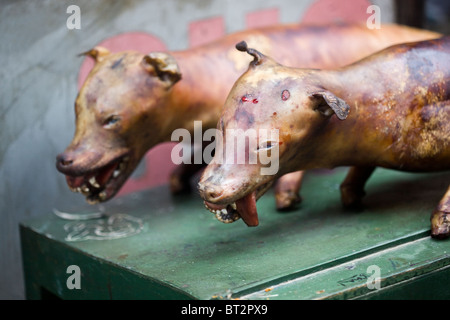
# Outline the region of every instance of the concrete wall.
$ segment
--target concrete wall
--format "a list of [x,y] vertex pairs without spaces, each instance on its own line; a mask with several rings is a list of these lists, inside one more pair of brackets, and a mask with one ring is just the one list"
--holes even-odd
[[[11,1],[0,0],[0,7],[0,210],[0,299],[20,299],[24,297],[18,225],[21,220],[51,213],[53,208],[86,208],[83,197],[71,193],[67,187],[64,177],[55,170],[55,156],[63,151],[72,138],[74,130],[74,115],[73,106],[77,91],[79,71],[85,61],[75,55],[124,32],[144,31],[158,39],[169,50],[181,50],[205,40],[212,39],[222,34],[241,30],[254,25],[277,22],[284,23],[293,23],[308,19],[314,20],[314,12],[311,8],[319,2],[328,5],[334,1],[329,12],[339,17],[341,4],[347,1],[346,18],[362,13],[352,12],[353,8],[366,5],[369,1],[315,0],[216,0],[112,1],[108,0],[94,1],[57,0]],[[68,5],[77,4],[81,10],[81,30],[69,30],[65,24],[69,16],[66,12]],[[392,0],[371,1],[382,8],[382,22],[391,22],[393,18]],[[169,171],[164,171],[157,179],[158,183],[164,182]],[[146,173],[146,167],[140,167],[140,174]]]

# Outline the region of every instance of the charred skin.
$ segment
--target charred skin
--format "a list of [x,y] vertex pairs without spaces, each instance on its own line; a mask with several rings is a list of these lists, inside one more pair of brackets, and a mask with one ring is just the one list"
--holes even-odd
[[[392,25],[385,25],[379,30],[368,30],[366,26],[342,25],[324,27],[291,25],[236,33],[211,44],[189,50],[167,53],[152,53],[145,55],[134,52],[111,53],[103,48],[95,48],[85,53],[95,59],[96,63],[82,87],[75,102],[76,128],[73,140],[64,152],[57,157],[57,169],[66,175],[69,186],[72,190],[83,193],[91,203],[108,200],[117,193],[148,150],[159,143],[171,140],[171,133],[177,128],[185,128],[192,132],[194,120],[202,121],[203,130],[216,127],[222,106],[233,83],[247,67],[252,58],[233,49],[237,41],[246,40],[249,44],[258,46],[286,65],[301,67],[329,68],[346,64],[394,43],[439,37],[437,33]],[[189,178],[198,168],[187,165],[179,167],[170,180],[173,192],[181,192],[189,187]],[[298,200],[297,196],[301,181],[296,184],[290,181],[290,190],[279,207],[289,207]]]
[[[260,175],[261,164],[232,165],[225,162],[219,165],[215,158],[204,171],[199,184],[200,195],[208,203],[225,206],[251,194],[263,183],[268,183],[286,173],[317,168],[334,168],[340,166],[351,166],[349,172],[341,187],[342,204],[347,207],[359,206],[364,195],[364,185],[376,167],[415,172],[429,172],[450,170],[450,36],[439,39],[396,45],[342,68],[331,70],[321,70],[288,68],[263,55],[253,55],[256,59],[234,85],[225,103],[220,121],[222,132],[238,128],[260,130],[278,129],[279,133],[279,172],[269,177]],[[450,188],[433,213],[431,219],[433,238],[447,238],[450,234]],[[257,105],[242,102],[244,97],[250,96],[258,101]],[[224,140],[223,150],[228,142]],[[244,46],[239,49],[246,51]]]

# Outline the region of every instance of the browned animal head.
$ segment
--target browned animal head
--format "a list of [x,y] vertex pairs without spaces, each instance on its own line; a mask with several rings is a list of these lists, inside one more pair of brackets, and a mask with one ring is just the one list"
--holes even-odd
[[[274,179],[288,172],[295,171],[295,167],[304,162],[318,151],[319,144],[315,144],[316,134],[335,115],[343,121],[349,113],[349,105],[319,85],[318,71],[309,69],[294,69],[283,66],[253,49],[249,49],[244,42],[236,46],[241,51],[246,51],[255,57],[248,70],[236,81],[225,103],[218,129],[222,132],[223,144],[218,143],[215,157],[205,170],[199,182],[199,191],[208,209],[216,213],[219,219],[225,222],[232,222],[241,217],[249,227],[258,225],[256,201],[268,188]],[[236,154],[227,151],[235,148],[229,146],[236,143],[229,132],[237,132],[241,130],[237,137],[250,137],[247,141],[235,150],[237,154],[242,153],[247,161],[240,164],[236,161]],[[257,161],[249,161],[252,155]],[[266,161],[269,157],[273,161]]]
[[177,64],[170,55],[163,53],[153,53],[148,55],[132,52],[111,53],[106,49],[97,47],[85,53],[95,59],[96,63],[81,89],[75,102],[76,122],[76,132],[71,143],[63,153],[57,156],[56,168],[65,175],[68,184],[71,189],[82,193],[90,203],[108,200],[115,195],[150,147],[166,139],[167,134],[164,120],[170,117],[162,107],[172,87],[181,77]]

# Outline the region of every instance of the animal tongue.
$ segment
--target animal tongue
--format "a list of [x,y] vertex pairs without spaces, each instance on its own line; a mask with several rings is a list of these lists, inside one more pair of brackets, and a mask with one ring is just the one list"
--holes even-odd
[[77,188],[82,186],[84,182],[84,177],[76,177],[66,176],[66,180],[68,185],[72,188]]
[[114,163],[107,166],[100,171],[90,175],[84,176],[74,177],[70,176],[66,176],[66,180],[68,184],[71,188],[76,188],[80,187],[84,184],[91,178],[95,176],[97,183],[102,186],[106,184],[108,182],[117,166],[118,166],[118,163]]
[[96,176],[96,179],[99,184],[103,186],[104,185],[108,182],[112,175],[115,169],[117,168],[118,164],[119,163],[114,163],[110,165],[101,170]]
[[256,192],[252,192],[246,196],[236,201],[237,210],[239,214],[244,221],[249,227],[252,226],[256,226],[259,224],[257,211],[256,206]]

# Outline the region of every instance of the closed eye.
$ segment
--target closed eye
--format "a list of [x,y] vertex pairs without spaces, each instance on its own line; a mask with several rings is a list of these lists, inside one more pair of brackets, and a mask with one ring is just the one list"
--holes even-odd
[[110,127],[116,124],[120,121],[120,117],[116,115],[111,115],[103,121],[103,126],[106,127]]

